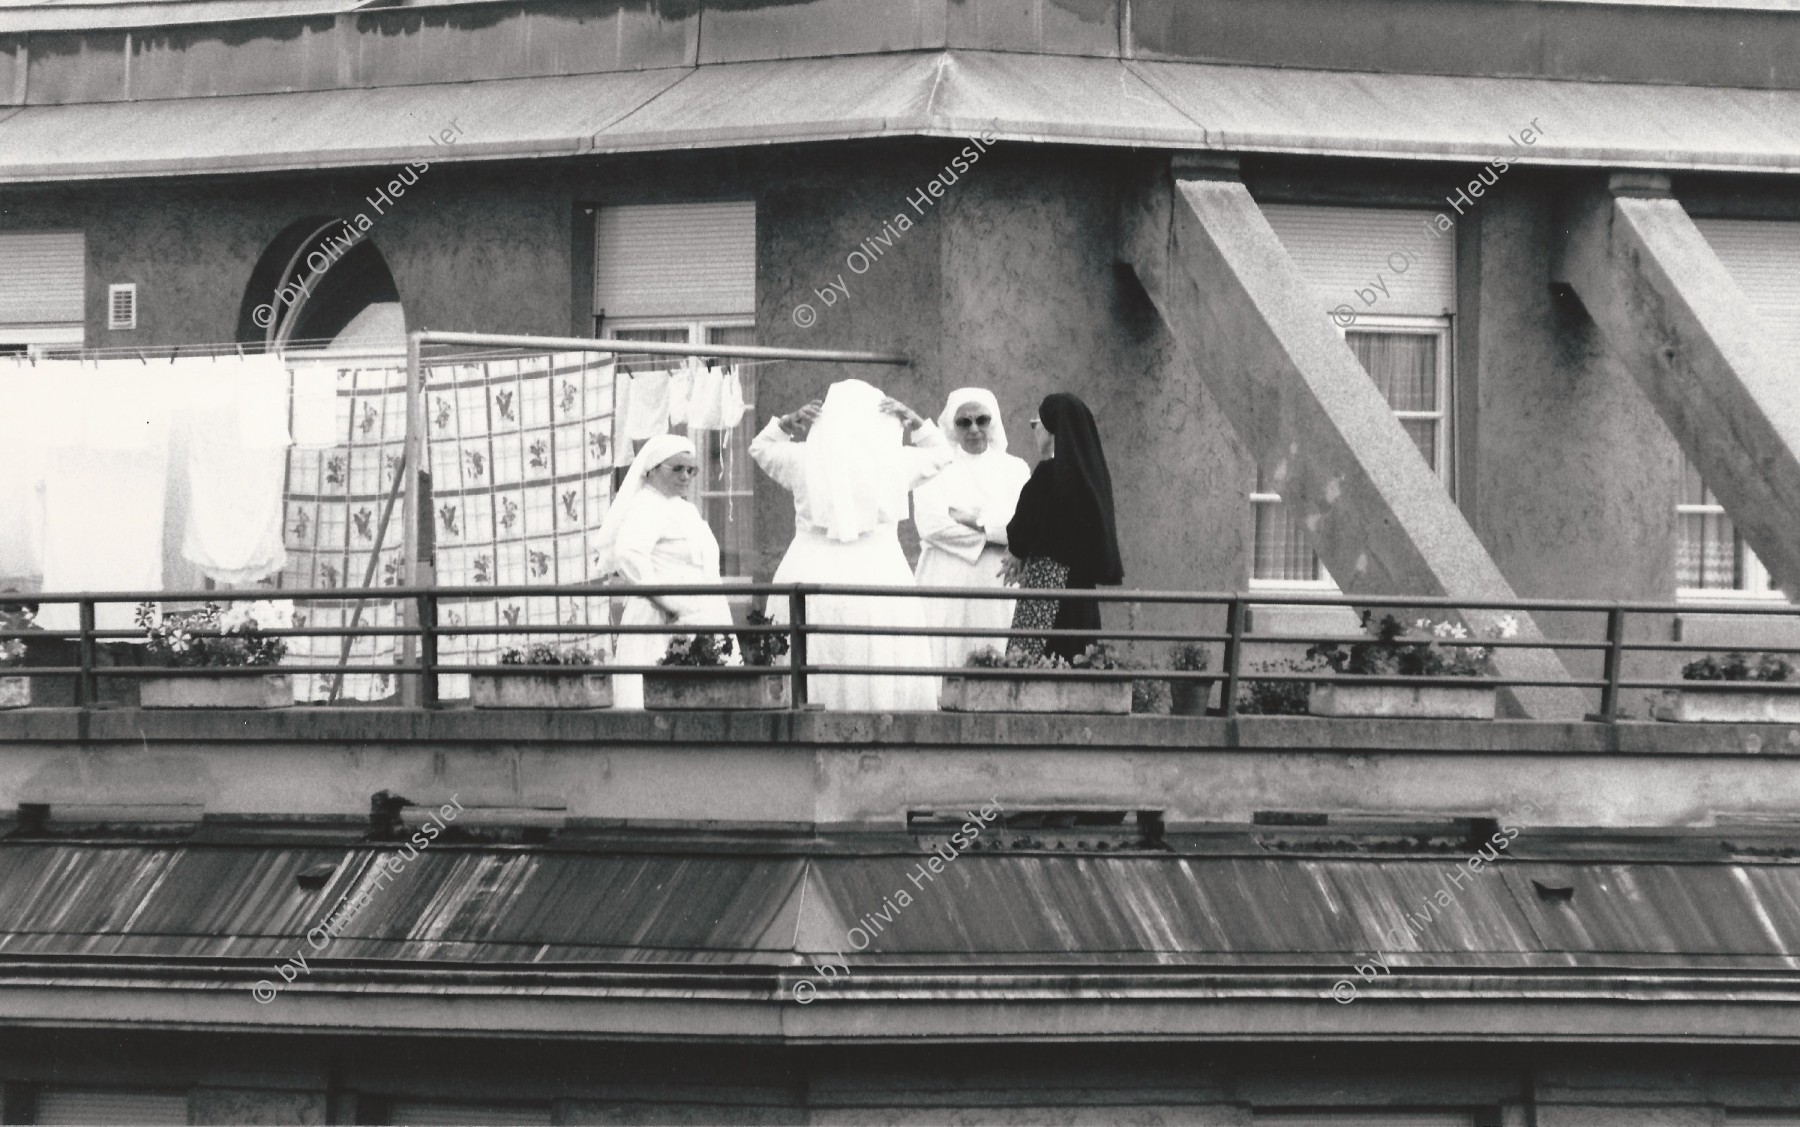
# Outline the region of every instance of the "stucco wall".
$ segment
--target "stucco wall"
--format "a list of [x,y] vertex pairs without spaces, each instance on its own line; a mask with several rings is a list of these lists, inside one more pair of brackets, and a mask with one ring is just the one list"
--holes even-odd
[[[1680,462],[1675,440],[1630,375],[1612,355],[1580,302],[1550,286],[1550,260],[1563,236],[1556,203],[1566,189],[1559,179],[1518,170],[1482,200],[1461,268],[1476,273],[1480,314],[1472,350],[1475,368],[1458,373],[1461,388],[1475,395],[1474,459],[1463,463],[1476,475],[1473,524],[1495,561],[1520,597],[1669,601],[1674,597]],[[1539,622],[1548,632],[1593,633],[1595,618],[1540,614]],[[1672,676],[1668,661],[1640,654],[1628,661],[1627,676]],[[1634,638],[1667,640],[1670,626],[1643,617],[1634,621]],[[1576,676],[1597,676],[1599,656],[1568,654],[1564,659]]]

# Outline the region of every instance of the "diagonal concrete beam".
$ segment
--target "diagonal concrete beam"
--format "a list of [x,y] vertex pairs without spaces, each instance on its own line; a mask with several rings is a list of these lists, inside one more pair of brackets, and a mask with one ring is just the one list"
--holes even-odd
[[1571,285],[1611,347],[1622,359],[1745,538],[1782,589],[1800,593],[1800,368],[1778,350],[1750,303],[1668,187],[1667,177],[1616,173],[1606,186],[1577,197],[1567,213],[1568,237],[1553,272]]
[[[1119,236],[1121,258],[1132,266],[1180,346],[1186,351],[1238,433],[1273,472],[1284,502],[1297,503],[1321,559],[1347,592],[1444,596],[1479,601],[1513,599],[1515,594],[1330,320],[1232,167],[1221,167],[1201,157],[1147,176],[1122,206]],[[1514,698],[1527,715],[1542,718],[1580,718],[1588,702],[1579,690],[1548,685],[1514,689]],[[1495,663],[1505,676],[1548,682],[1568,680],[1567,670],[1553,650],[1499,649]],[[1461,617],[1478,629],[1493,621],[1494,614],[1470,611]],[[1526,615],[1520,617],[1523,638],[1542,637]]]

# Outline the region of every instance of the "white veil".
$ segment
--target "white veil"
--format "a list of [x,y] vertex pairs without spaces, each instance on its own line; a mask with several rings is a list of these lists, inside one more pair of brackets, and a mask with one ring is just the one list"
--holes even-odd
[[804,497],[799,516],[838,542],[853,542],[883,524],[894,523],[908,514],[907,480],[902,456],[903,426],[898,419],[880,410],[885,393],[860,379],[847,379],[830,385],[821,410],[804,443]]

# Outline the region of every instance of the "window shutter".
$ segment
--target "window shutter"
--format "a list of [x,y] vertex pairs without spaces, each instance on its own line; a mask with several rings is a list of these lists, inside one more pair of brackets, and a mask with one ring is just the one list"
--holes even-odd
[[1303,276],[1314,286],[1322,312],[1347,304],[1359,314],[1443,316],[1455,313],[1455,230],[1437,232],[1434,211],[1275,204],[1260,208]]
[[59,1087],[43,1088],[37,1095],[35,1122],[39,1124],[138,1125],[189,1124],[189,1098],[182,1093],[113,1089]]
[[599,209],[596,218],[595,277],[595,311],[609,318],[749,316],[755,313],[755,205],[752,201],[722,203],[620,206]]
[[1759,220],[1699,219],[1695,224],[1749,300],[1752,307],[1769,329],[1781,350],[1789,354],[1800,345],[1800,222]]
[[80,324],[85,321],[85,238],[82,232],[14,233],[0,235],[0,328]]

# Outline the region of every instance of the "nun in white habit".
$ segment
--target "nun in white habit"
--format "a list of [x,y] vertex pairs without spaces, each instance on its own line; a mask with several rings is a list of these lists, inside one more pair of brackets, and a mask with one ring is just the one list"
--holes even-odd
[[[772,420],[751,443],[751,454],[761,468],[794,495],[796,534],[772,581],[911,588],[915,585],[896,534],[897,521],[908,515],[908,491],[939,472],[953,455],[940,429],[864,381],[852,379],[831,384],[824,401]],[[935,710],[939,679],[929,676],[815,674],[809,677],[808,699],[829,709],[881,711]],[[809,665],[927,667],[933,663],[929,639],[923,635],[809,634]],[[814,625],[923,627],[926,619],[916,597],[848,596],[809,596],[808,621]],[[772,620],[787,621],[787,597],[771,596],[767,610]],[[902,444],[907,430],[914,432],[913,446]]]
[[[944,471],[915,489],[913,499],[914,518],[923,544],[915,576],[920,587],[1000,588],[1007,543],[1006,526],[1011,521],[1020,492],[1032,472],[1025,461],[1007,452],[1007,439],[996,397],[984,388],[963,388],[950,393],[938,424],[955,446],[954,459]],[[1007,630],[1015,612],[1013,600],[938,598],[924,601],[928,625],[956,628]],[[985,646],[1005,649],[1005,637],[933,636],[935,661],[941,666],[961,667],[970,652]]]
[[[650,438],[635,457],[600,528],[597,547],[601,574],[629,584],[720,584],[720,549],[711,528],[685,494],[698,469],[694,445],[686,438],[667,434]],[[678,634],[729,633],[734,622],[724,594],[673,595],[665,594],[626,598],[620,625],[667,625],[675,628],[666,633],[617,634],[613,660],[618,665],[656,665],[665,654],[671,639]],[[622,674],[613,676],[614,708],[643,708],[642,675]]]

